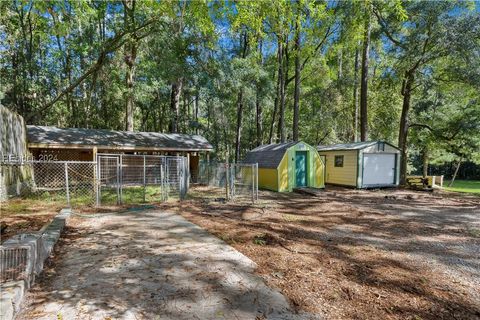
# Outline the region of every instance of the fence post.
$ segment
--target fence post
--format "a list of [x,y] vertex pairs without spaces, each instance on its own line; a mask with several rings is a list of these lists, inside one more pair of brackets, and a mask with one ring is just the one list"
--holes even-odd
[[116,173],[116,185],[117,201],[117,205],[120,204],[121,204],[120,185],[120,176],[119,178],[120,172],[119,164],[120,159],[118,158],[116,158],[116,167],[115,165]]
[[187,169],[188,159],[187,157],[182,157],[182,174],[181,178],[182,182],[182,194],[181,198],[182,200],[185,199],[187,191],[188,185],[188,183],[189,173]]
[[184,173],[185,175],[184,168],[184,159],[182,156],[180,163],[178,162],[180,161],[176,161],[177,173],[177,179],[178,183],[180,200],[184,199],[183,198],[184,182]]
[[70,208],[70,197],[69,186],[68,169],[68,163],[66,162],[64,163],[65,175],[65,180],[66,192],[67,204]]
[[229,167],[228,158],[225,164],[225,175],[226,179],[225,183],[226,197],[227,202],[229,199],[229,177],[230,179],[229,175],[230,175],[229,171]]
[[160,163],[160,181],[161,195],[161,199],[162,201],[166,201],[165,191],[164,176],[164,168],[161,162]]
[[255,175],[254,177],[255,170],[255,166],[253,163],[251,166],[251,171],[252,187],[252,203],[256,202],[255,201]]
[[118,161],[117,164],[118,174],[117,179],[119,182],[119,204],[122,204],[123,192],[123,156],[121,153],[120,156],[119,167],[118,165]]
[[101,179],[100,181],[101,175],[101,169],[99,157],[97,156],[95,160],[95,166],[96,168],[94,180],[95,181],[96,195],[96,206],[100,206],[101,190]]
[[255,172],[256,188],[256,200],[258,200],[258,161],[255,165]]
[[143,195],[143,202],[146,202],[146,157],[144,154],[143,159],[143,186],[144,190]]

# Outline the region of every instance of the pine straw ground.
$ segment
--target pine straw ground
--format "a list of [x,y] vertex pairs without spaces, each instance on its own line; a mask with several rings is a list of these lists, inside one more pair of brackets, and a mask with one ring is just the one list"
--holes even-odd
[[21,233],[37,232],[57,214],[62,207],[61,205],[53,204],[45,202],[32,201],[18,198],[10,200],[7,202],[0,202],[0,224],[4,230],[0,236],[2,242],[15,235]]
[[163,208],[175,211],[222,239],[256,262],[258,266],[257,272],[272,286],[277,287],[288,297],[297,309],[322,314],[329,319],[480,319],[480,257],[480,198],[449,194],[434,194],[400,190],[378,190],[368,191],[331,188],[317,196],[261,192],[260,201],[253,205],[245,203],[223,203],[222,191],[204,187],[195,187],[190,192],[191,198],[178,204],[162,204]]

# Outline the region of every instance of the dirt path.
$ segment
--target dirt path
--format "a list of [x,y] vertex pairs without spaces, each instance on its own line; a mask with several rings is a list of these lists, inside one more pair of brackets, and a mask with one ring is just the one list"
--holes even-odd
[[296,319],[309,317],[292,314],[286,299],[277,291],[266,286],[260,277],[253,275],[255,264],[249,259],[207,232],[176,214],[152,211],[142,213],[107,215],[97,218],[74,218],[69,223],[66,236],[62,240],[51,267],[27,296],[24,310],[16,319],[213,319]]

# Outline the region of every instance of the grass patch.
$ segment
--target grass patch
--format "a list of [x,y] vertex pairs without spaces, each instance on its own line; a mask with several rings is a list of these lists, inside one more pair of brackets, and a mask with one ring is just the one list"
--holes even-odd
[[[21,214],[28,214],[33,212],[37,212],[45,208],[50,208],[50,210],[56,210],[67,206],[66,194],[64,190],[60,191],[41,191],[34,193],[11,199],[1,204],[2,216]],[[133,186],[123,187],[122,196],[122,203],[132,205],[161,202],[162,200],[162,193],[160,187],[156,186],[147,186],[145,192],[145,198],[143,187]],[[96,202],[96,196],[95,191],[91,188],[72,188],[70,191],[70,203],[73,208],[82,208],[95,206]],[[117,205],[117,192],[116,188],[102,188],[101,193],[101,205]],[[175,194],[171,194],[169,199],[175,200],[179,197]]]
[[448,191],[471,193],[480,195],[480,181],[476,180],[455,180],[452,186],[448,188],[448,185],[450,181],[446,180],[445,182],[444,180],[444,189]]

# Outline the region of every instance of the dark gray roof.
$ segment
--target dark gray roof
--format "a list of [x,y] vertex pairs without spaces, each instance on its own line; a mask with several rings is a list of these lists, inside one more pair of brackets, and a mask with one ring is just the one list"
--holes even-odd
[[213,149],[212,145],[203,137],[198,135],[178,134],[168,134],[152,132],[134,132],[118,131],[99,129],[71,128],[61,128],[46,126],[39,126],[27,125],[27,138],[29,144],[38,144],[55,146],[70,145],[90,147],[95,146],[105,148],[111,147],[128,149],[132,150],[139,149],[176,150],[183,151],[209,151]]
[[277,168],[281,161],[286,151],[290,148],[300,142],[287,142],[285,143],[273,144],[263,145],[256,148],[248,152],[243,162],[246,163],[258,163],[259,168]]
[[395,148],[398,148],[386,142],[382,141],[366,141],[364,142],[359,142],[347,143],[331,145],[321,145],[317,147],[318,152],[319,151],[327,151],[348,150],[359,150],[375,145],[380,142],[383,142],[390,145]]

